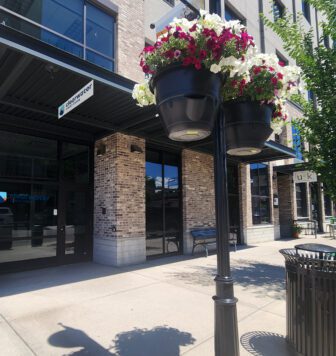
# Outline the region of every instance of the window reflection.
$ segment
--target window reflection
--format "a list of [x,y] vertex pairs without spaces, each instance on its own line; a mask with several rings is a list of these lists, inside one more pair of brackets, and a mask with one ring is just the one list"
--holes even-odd
[[[27,0],[23,1],[5,0],[0,0],[0,4],[9,10],[26,18],[24,19],[4,10],[0,10],[0,23],[32,36],[40,40],[93,63],[109,70],[114,70],[115,20],[113,15],[104,11],[85,0]],[[34,23],[26,21],[26,19],[33,21]]]
[[268,165],[257,163],[259,164],[251,164],[250,169],[251,184],[252,204],[252,212],[253,224],[265,224],[270,222],[269,194]]
[[[62,235],[58,235],[58,223],[62,222],[62,218],[58,222],[58,194],[63,193],[66,186],[70,186],[82,190],[69,193],[65,197],[62,211],[65,228],[65,254],[86,255],[88,251],[88,232],[89,220],[87,216],[88,207],[87,196],[87,191],[89,179],[89,147],[65,142],[58,143],[57,141],[43,138],[0,131],[0,263],[33,260],[57,256],[57,241],[62,242]],[[58,155],[59,147],[62,152],[62,157]],[[59,185],[59,175],[62,180],[62,185]],[[58,250],[62,256],[63,251]]]
[[57,238],[57,217],[55,214],[57,207],[57,188],[40,184],[10,183],[0,182],[1,197],[6,193],[6,199],[0,199],[0,263],[56,256]]
[[147,150],[146,165],[146,236],[147,256],[158,255],[165,253],[178,252],[180,244],[180,196],[179,173],[179,156],[169,153],[150,150]]
[[68,143],[63,143],[62,148],[62,157],[63,175],[65,180],[77,183],[87,183],[89,179],[89,149],[87,146]]
[[1,133],[0,148],[0,178],[24,178],[29,179],[31,178],[47,180],[57,180],[57,142],[55,141],[31,136],[12,133],[9,135],[5,133]]
[[88,47],[101,53],[113,59],[114,55],[113,37],[114,35],[114,18],[108,15],[90,4],[88,4],[87,7],[86,39]]
[[307,203],[307,190],[306,183],[297,183],[296,186],[296,194],[297,212],[297,216],[300,217],[306,217],[308,216]]

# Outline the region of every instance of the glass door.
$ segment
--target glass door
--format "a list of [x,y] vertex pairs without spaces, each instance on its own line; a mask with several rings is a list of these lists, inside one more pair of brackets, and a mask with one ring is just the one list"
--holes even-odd
[[69,260],[70,259],[84,259],[90,255],[90,250],[89,239],[90,235],[89,200],[88,194],[86,188],[70,187],[69,186],[62,189],[62,194],[59,221],[60,247],[59,255],[61,259]]
[[160,151],[148,150],[146,152],[146,244],[147,256],[153,256],[179,252],[181,248],[181,220],[180,197],[180,179],[179,156],[175,154]]
[[91,245],[91,233],[92,229],[91,216],[91,202],[92,204],[91,192],[89,188],[89,147],[84,145],[79,145],[71,143],[63,143],[61,157],[61,174],[60,197],[58,226],[60,239],[58,255],[63,262],[80,260],[89,258],[92,250]]

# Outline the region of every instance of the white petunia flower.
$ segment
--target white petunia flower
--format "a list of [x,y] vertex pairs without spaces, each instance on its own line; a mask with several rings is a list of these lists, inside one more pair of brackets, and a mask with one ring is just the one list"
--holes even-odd
[[271,125],[271,127],[275,134],[280,135],[282,132],[283,128],[285,125],[283,121],[284,120],[272,120]]
[[212,64],[210,68],[210,71],[214,73],[217,73],[221,71],[222,69],[222,67],[220,65],[216,64]]
[[224,21],[224,28],[227,29],[232,29],[232,30],[235,34],[239,34],[243,31],[242,30],[246,28],[239,20],[232,20],[228,21]]
[[140,107],[151,105],[156,103],[156,102],[154,94],[150,91],[149,86],[148,80],[145,81],[139,84],[135,84],[132,94],[133,99],[137,100],[138,104],[138,106],[142,106]]

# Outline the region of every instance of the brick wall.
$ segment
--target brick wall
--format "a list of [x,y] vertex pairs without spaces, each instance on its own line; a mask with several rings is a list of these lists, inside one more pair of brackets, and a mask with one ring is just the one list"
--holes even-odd
[[183,219],[184,241],[184,253],[190,253],[192,248],[192,239],[190,236],[190,230],[196,227],[215,226],[215,208],[214,185],[213,160],[212,156],[206,154],[188,150],[184,150],[182,153],[182,180],[183,202]]
[[292,180],[292,175],[278,175],[277,181],[278,183],[279,205],[279,214],[280,230],[280,234],[282,238],[286,238],[291,237],[292,233],[291,227],[293,222],[296,216],[296,207],[294,194],[294,190]]
[[143,49],[145,40],[144,27],[144,0],[138,0],[126,1],[124,0],[108,0],[114,5],[118,6],[117,23],[117,52],[116,50],[117,58],[117,73],[135,81],[143,81],[144,76],[139,65],[139,55]]
[[[145,143],[143,139],[116,133],[96,142],[96,147],[102,144],[106,144],[106,152],[102,157],[95,156],[95,172],[94,187],[95,191],[94,204],[94,261],[116,265],[129,264],[145,260]],[[130,152],[131,143],[141,147],[143,153]],[[106,208],[106,214],[102,214],[102,208]]]

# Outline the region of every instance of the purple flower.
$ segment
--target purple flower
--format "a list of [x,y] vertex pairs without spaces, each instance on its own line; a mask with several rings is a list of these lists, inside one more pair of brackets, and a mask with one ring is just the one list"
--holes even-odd
[[175,50],[174,52],[174,56],[175,58],[179,58],[180,54],[181,56],[181,51],[179,50]]

